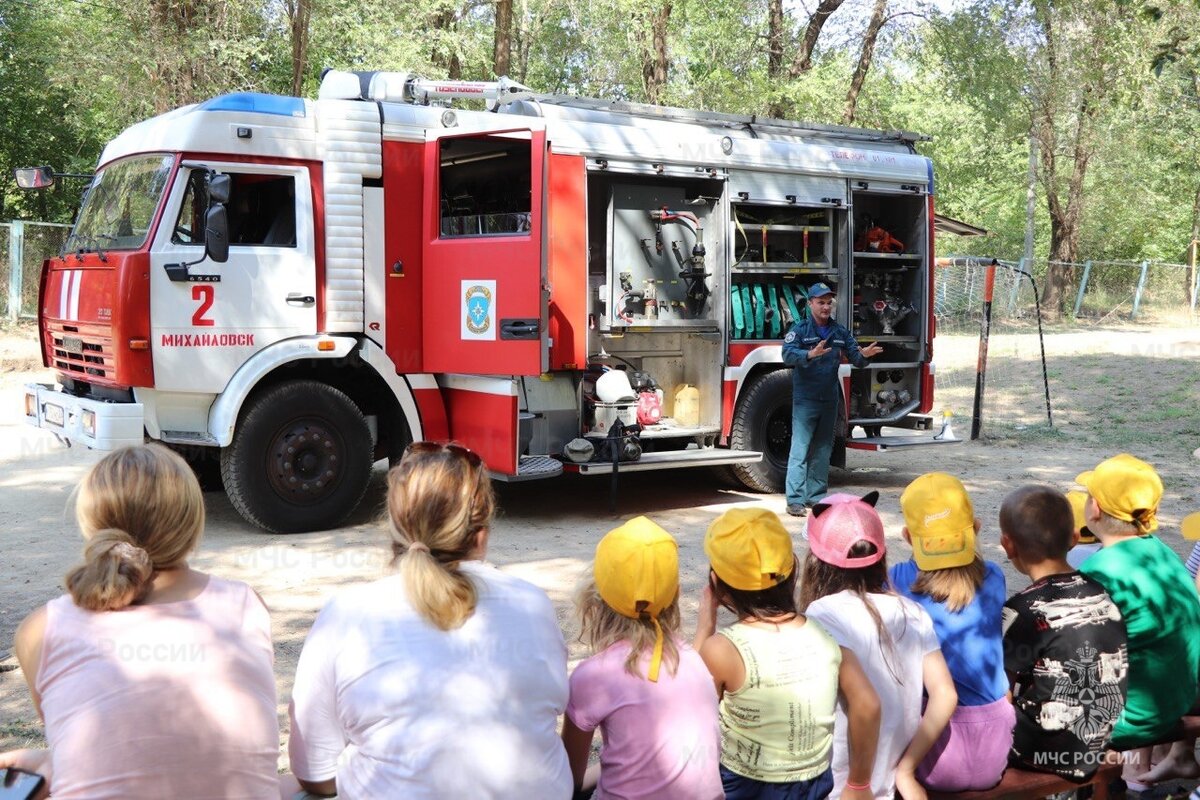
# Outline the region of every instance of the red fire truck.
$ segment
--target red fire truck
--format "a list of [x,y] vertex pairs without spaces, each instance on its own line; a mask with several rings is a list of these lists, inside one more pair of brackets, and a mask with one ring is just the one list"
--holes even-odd
[[[777,492],[782,487],[790,433],[790,373],[782,366],[779,339],[805,310],[805,289],[818,280],[839,286],[838,320],[885,349],[865,370],[843,366],[844,411],[835,460],[848,448],[874,450],[933,441],[920,433],[882,434],[882,427],[929,430],[932,395],[933,178],[931,162],[913,150],[921,136],[531,93],[508,80],[486,83],[429,81],[409,74],[326,72],[316,100],[247,93],[225,95],[135,124],[105,147],[66,249],[43,266],[39,315],[43,357],[58,383],[27,388],[28,422],[99,450],[156,439],[181,451],[208,482],[221,482],[238,512],[260,528],[290,533],[334,527],[359,504],[375,460],[398,457],[410,440],[454,440],[478,452],[501,481],[546,478],[568,471],[609,474],[609,435],[641,417],[634,449],[620,448],[620,471],[721,465],[752,489]],[[620,371],[618,397],[596,391]],[[463,97],[487,108],[452,108]]]

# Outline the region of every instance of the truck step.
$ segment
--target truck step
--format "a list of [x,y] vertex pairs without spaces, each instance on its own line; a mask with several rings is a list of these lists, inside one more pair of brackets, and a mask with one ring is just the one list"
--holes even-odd
[[505,475],[492,472],[491,477],[495,480],[506,482],[518,482],[555,477],[563,472],[563,463],[549,456],[520,456],[517,475]]
[[[728,465],[742,463],[752,463],[761,461],[763,453],[756,451],[747,451],[718,448],[702,448],[674,451],[643,453],[639,461],[621,462],[618,467],[618,473],[690,467]],[[613,465],[609,462],[589,462],[582,464],[566,464],[565,469],[585,475],[611,474]]]
[[878,436],[846,439],[846,448],[875,451],[883,451],[895,448],[919,446],[941,445],[961,443],[962,439],[936,439],[928,435],[891,435],[887,436]]
[[161,441],[169,443],[214,446],[218,446],[218,440],[208,432],[174,431],[163,430],[161,433]]

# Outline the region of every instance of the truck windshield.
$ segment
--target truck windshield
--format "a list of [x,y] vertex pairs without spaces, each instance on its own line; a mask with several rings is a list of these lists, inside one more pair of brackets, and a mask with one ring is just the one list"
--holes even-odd
[[85,194],[75,227],[64,247],[64,251],[81,250],[130,250],[140,248],[147,238],[153,219],[174,166],[174,156],[155,154],[136,156],[113,163],[97,173]]

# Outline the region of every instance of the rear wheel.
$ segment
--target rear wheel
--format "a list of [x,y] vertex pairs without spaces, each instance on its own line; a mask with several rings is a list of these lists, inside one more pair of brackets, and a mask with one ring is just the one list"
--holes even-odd
[[731,469],[734,476],[748,488],[763,492],[782,492],[785,486],[787,463],[791,440],[792,388],[791,369],[778,369],[760,376],[745,391],[733,416],[730,441],[732,449],[761,451],[764,459],[757,463],[734,465]]
[[221,472],[229,499],[240,515],[252,524],[272,532],[290,533],[329,529],[337,526],[357,507],[367,487],[373,461],[371,433],[361,411],[347,395],[327,385],[309,379],[282,382],[250,397],[243,409],[233,443],[222,451]]

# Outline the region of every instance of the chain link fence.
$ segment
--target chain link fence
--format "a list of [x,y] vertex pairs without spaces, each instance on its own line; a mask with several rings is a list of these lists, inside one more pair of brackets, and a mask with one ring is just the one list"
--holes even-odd
[[65,224],[22,221],[14,221],[0,224],[0,294],[0,319],[12,324],[21,319],[36,317],[41,266],[43,261],[60,253],[69,234],[70,226]]
[[994,260],[983,258],[952,257],[938,259],[935,277],[934,308],[938,333],[934,341],[935,395],[937,405],[952,412],[961,420],[963,435],[969,431],[975,396],[976,367],[982,355],[987,370],[983,402],[984,436],[1002,438],[1027,432],[1043,432],[1051,427],[1052,412],[1043,371],[1043,344],[1039,322],[1041,281],[1025,269],[1022,262],[995,260],[990,325],[986,354],[980,351],[988,268]]
[[1077,320],[1106,321],[1116,319],[1133,319],[1152,324],[1190,324],[1194,319],[1197,301],[1197,271],[1185,264],[1150,261],[1135,262],[1121,261],[1089,261],[1082,264],[1063,264],[1073,275],[1077,290],[1070,309]]

